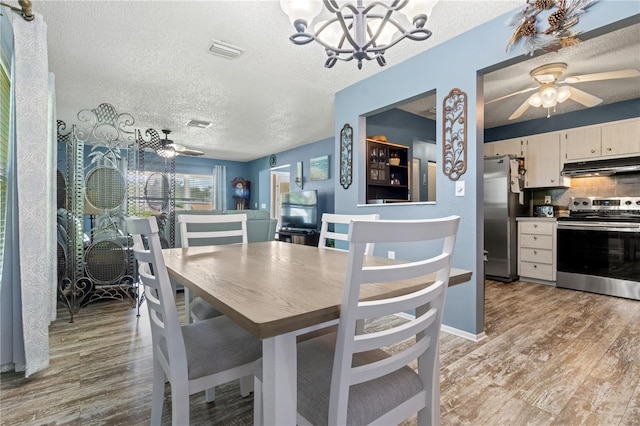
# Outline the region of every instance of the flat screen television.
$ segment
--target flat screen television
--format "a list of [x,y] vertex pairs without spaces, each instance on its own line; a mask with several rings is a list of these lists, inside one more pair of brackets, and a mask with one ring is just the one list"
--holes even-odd
[[316,190],[301,191],[281,194],[281,226],[283,230],[296,231],[309,231],[318,229],[318,196]]

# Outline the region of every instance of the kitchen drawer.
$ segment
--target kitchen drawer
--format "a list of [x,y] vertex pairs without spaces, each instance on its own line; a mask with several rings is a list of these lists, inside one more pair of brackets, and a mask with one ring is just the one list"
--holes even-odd
[[550,235],[542,235],[524,234],[520,234],[520,246],[524,248],[536,248],[547,249],[551,250],[553,247],[553,237]]
[[519,223],[521,232],[525,234],[537,234],[552,235],[553,233],[554,222],[545,222],[539,221],[541,222],[523,222]]
[[520,266],[519,275],[522,277],[527,277],[544,280],[550,281],[554,281],[553,272],[553,267],[549,264],[529,262],[520,262]]
[[526,248],[521,248],[520,256],[520,260],[526,262],[540,263],[549,264],[553,263],[553,250],[538,249]]

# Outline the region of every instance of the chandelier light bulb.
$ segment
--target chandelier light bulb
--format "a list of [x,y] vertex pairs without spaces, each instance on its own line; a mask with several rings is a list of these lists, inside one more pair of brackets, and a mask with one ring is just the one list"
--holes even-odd
[[290,20],[298,32],[303,32],[310,25],[312,21],[322,10],[322,2],[319,0],[280,0],[280,4],[282,9],[288,16]]
[[[376,40],[376,46],[385,46],[391,43],[395,34],[397,33],[397,29],[391,24],[387,23],[382,29],[381,33]],[[375,35],[383,21],[381,20],[375,20],[370,23],[370,28],[373,34]]]
[[425,25],[427,18],[431,16],[432,11],[438,0],[408,0],[408,3],[400,10],[415,27],[421,28]]

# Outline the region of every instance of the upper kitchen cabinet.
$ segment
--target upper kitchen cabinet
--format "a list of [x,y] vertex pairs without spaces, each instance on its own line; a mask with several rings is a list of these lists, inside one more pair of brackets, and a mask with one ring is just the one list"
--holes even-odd
[[573,160],[592,159],[600,157],[601,153],[601,128],[598,126],[588,126],[567,130],[560,133],[562,158],[565,160]]
[[530,136],[526,137],[525,166],[526,171],[525,176],[525,188],[533,188],[570,186],[570,180],[561,176],[560,145],[560,134],[557,132]]
[[508,139],[489,143],[485,144],[484,151],[484,157],[498,156],[509,155],[513,155],[519,157],[523,157],[524,153],[524,138],[515,138],[513,139]]
[[638,155],[640,152],[640,118],[611,123],[602,126],[601,132],[602,142],[602,156],[615,156]]
[[640,118],[577,128],[560,132],[561,144],[561,157],[563,162],[591,160],[615,157],[636,156],[640,151]]

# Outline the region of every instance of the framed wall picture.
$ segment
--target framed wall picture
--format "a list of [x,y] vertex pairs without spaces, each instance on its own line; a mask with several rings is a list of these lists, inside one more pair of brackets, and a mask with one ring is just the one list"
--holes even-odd
[[322,155],[324,156],[315,157],[310,159],[310,167],[309,176],[311,181],[316,181],[329,179],[329,155]]

